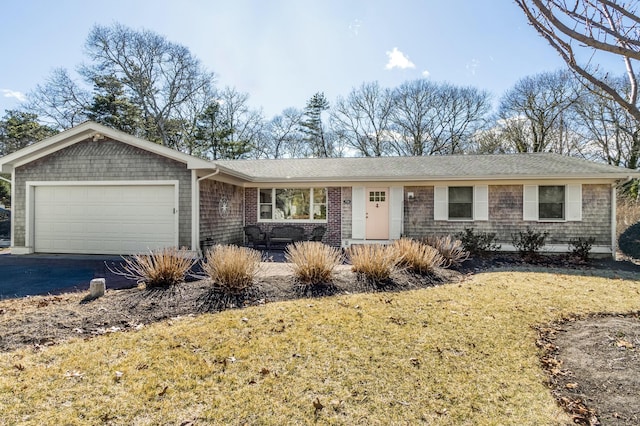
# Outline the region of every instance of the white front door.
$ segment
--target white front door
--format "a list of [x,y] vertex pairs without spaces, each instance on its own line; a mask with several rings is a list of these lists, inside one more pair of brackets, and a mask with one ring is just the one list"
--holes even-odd
[[366,213],[365,217],[366,223],[366,240],[385,240],[389,239],[389,188],[367,188],[365,205],[366,207]]

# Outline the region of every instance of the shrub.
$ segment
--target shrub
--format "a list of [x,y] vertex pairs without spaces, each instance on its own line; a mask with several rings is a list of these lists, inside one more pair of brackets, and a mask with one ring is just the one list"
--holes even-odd
[[432,236],[423,238],[424,243],[437,249],[449,265],[458,265],[460,264],[469,258],[469,252],[465,250],[461,241],[453,238],[449,235],[445,236]]
[[626,255],[631,257],[635,259],[640,259],[640,222],[639,222],[627,228],[624,233],[620,236],[619,241],[619,247],[622,252]]
[[186,276],[196,261],[186,249],[179,249],[172,247],[160,249],[151,250],[149,254],[140,254],[129,257],[123,257],[124,263],[122,269],[114,272],[127,278],[135,280],[139,284],[144,284],[147,288],[170,287],[184,282]]
[[446,261],[437,249],[420,242],[406,238],[402,238],[394,242],[394,246],[397,251],[399,258],[399,266],[404,267],[413,272],[420,274],[430,274],[434,272],[436,268],[444,266]]
[[579,237],[570,239],[569,246],[572,256],[586,263],[589,259],[589,255],[593,245],[595,242],[595,237]]
[[204,262],[202,266],[205,273],[209,278],[216,289],[228,294],[239,294],[253,286],[261,261],[261,253],[256,250],[246,247],[215,245],[207,254]]
[[616,212],[616,229],[618,238],[631,226],[639,222],[640,222],[640,200],[619,196],[617,201]]
[[494,251],[498,250],[502,247],[496,243],[496,233],[484,233],[480,232],[476,233],[472,228],[465,228],[463,232],[456,234],[456,237],[460,239],[465,250],[472,255],[480,255],[490,251]]
[[311,286],[328,283],[331,281],[333,269],[343,261],[339,250],[319,242],[311,241],[304,241],[288,245],[285,254],[285,259],[292,264],[293,272],[294,276],[305,285]]
[[516,234],[512,234],[513,242],[514,245],[523,259],[530,260],[534,260],[539,257],[539,252],[545,244],[546,237],[548,236],[548,232],[540,232],[530,227],[527,227],[525,232],[520,231]]
[[362,274],[368,280],[375,284],[381,284],[387,282],[400,260],[397,251],[395,247],[376,244],[368,245],[353,245],[346,251],[352,264],[352,270],[356,273]]

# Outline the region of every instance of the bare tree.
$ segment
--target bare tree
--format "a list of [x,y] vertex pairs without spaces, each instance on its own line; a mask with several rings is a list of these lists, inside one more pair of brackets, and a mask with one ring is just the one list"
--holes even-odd
[[299,158],[303,156],[305,134],[300,131],[301,122],[304,116],[304,112],[298,109],[292,108],[287,108],[281,114],[274,117],[266,124],[263,135],[262,142],[259,146],[259,151],[258,156],[265,158]]
[[58,130],[65,130],[88,120],[87,112],[91,104],[91,94],[85,90],[71,77],[66,69],[58,68],[53,71],[47,81],[41,85],[37,85],[35,89],[27,95],[27,102],[24,108],[30,113],[35,114],[42,120],[46,122]]
[[542,152],[549,151],[565,154],[575,152],[577,148],[576,134],[572,129],[572,120],[570,108],[580,95],[579,87],[569,73],[564,70],[552,73],[543,73],[524,78],[517,82],[513,88],[506,92],[501,100],[498,114],[499,120],[497,124],[501,128],[503,140],[508,150],[518,152]]
[[153,124],[153,128],[148,131],[147,139],[159,141],[168,146],[175,145],[175,138],[171,134],[175,129],[176,120],[180,118],[177,110],[190,98],[201,91],[209,90],[213,80],[213,74],[205,71],[197,60],[186,47],[172,43],[161,36],[149,31],[137,31],[116,23],[112,27],[95,26],[90,33],[86,43],[86,51],[93,65],[83,69],[83,74],[88,75],[107,73],[116,77],[123,83],[136,103],[143,111],[144,119]]
[[221,119],[230,128],[231,132],[226,141],[237,147],[233,158],[243,158],[254,149],[263,130],[264,122],[262,111],[248,108],[249,94],[238,92],[235,88],[227,87],[218,94],[218,102],[220,103]]
[[[600,92],[616,102],[636,120],[640,122],[640,109],[638,105],[638,87],[637,76],[634,71],[634,61],[640,60],[640,18],[637,14],[638,0],[634,0],[623,3],[617,0],[515,0],[516,4],[523,10],[529,22],[537,31],[560,55],[573,72],[590,86],[598,88]],[[594,63],[601,57],[608,55],[618,56],[623,59],[629,84],[629,91],[621,92]]]
[[456,154],[464,152],[471,143],[472,135],[483,125],[490,108],[490,98],[488,93],[472,88],[463,88],[445,84],[437,84],[423,79],[405,83],[394,90],[393,94],[394,102],[390,120],[390,133],[393,137],[393,147],[398,155],[411,155]]
[[436,137],[442,141],[438,144],[444,147],[445,153],[450,154],[457,154],[469,151],[472,135],[484,126],[486,118],[491,109],[490,94],[485,91],[481,91],[471,87],[460,87],[447,84],[440,86],[439,95],[441,100],[440,105],[436,112],[440,125],[440,130]]
[[[573,107],[579,119],[581,133],[589,145],[584,153],[595,159],[602,160],[609,164],[634,169],[638,168],[638,155],[640,151],[640,123],[636,120],[618,104],[610,98],[595,90],[587,93]],[[623,77],[609,83],[615,86],[620,92],[624,92],[629,83],[627,78]]]
[[358,88],[352,90],[346,99],[340,96],[331,112],[331,126],[338,139],[343,141],[351,149],[355,150],[359,155],[377,157],[390,154],[390,147],[389,119],[393,108],[393,98],[390,90],[381,88],[377,82],[363,84]]
[[433,130],[436,126],[437,118],[435,112],[438,107],[436,94],[437,86],[428,80],[422,79],[404,83],[395,89],[393,93],[394,105],[390,119],[391,125],[390,133],[393,137],[393,149],[399,155],[419,156],[434,154],[440,152],[441,147],[434,144]]

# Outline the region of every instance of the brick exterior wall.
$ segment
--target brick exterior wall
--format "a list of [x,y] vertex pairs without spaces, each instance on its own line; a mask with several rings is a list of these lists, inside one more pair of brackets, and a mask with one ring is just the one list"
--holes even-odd
[[330,246],[337,247],[341,247],[342,225],[342,189],[339,187],[329,187],[327,190],[327,223],[315,222],[292,221],[286,222],[258,222],[257,218],[258,206],[258,188],[245,188],[245,221],[246,225],[250,225],[257,224],[264,230],[268,232],[272,227],[284,224],[290,224],[303,227],[309,235],[315,226],[325,226],[327,229],[322,241]]
[[191,247],[191,172],[184,164],[150,152],[107,138],[99,141],[88,139],[65,148],[15,169],[15,200],[13,200],[15,223],[14,246],[25,246],[25,190],[27,181],[108,181],[165,180],[179,180],[179,246]]
[[[441,235],[454,234],[462,231],[466,228],[472,228],[479,232],[495,232],[499,242],[512,244],[512,235],[528,226],[540,231],[548,231],[547,244],[568,244],[570,239],[580,236],[592,236],[596,238],[595,245],[611,246],[611,188],[607,185],[582,185],[582,222],[540,222],[523,220],[523,185],[489,185],[489,221],[433,221],[434,191],[433,186],[423,186],[405,187],[404,220],[404,235],[415,238],[431,235]],[[406,192],[413,192],[415,198],[407,201]]]
[[[244,236],[243,228],[244,194],[243,188],[222,182],[210,180],[200,181],[200,241],[210,238],[217,244],[242,244]],[[221,215],[220,210],[220,200],[224,196],[228,201],[229,210],[226,216]]]

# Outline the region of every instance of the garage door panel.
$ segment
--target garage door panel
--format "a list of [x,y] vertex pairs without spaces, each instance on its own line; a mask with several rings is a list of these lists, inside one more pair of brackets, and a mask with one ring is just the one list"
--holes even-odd
[[176,245],[176,224],[175,187],[171,185],[109,185],[107,186],[44,186],[35,188],[34,236],[36,252],[65,253],[128,254],[143,252],[152,249]]

